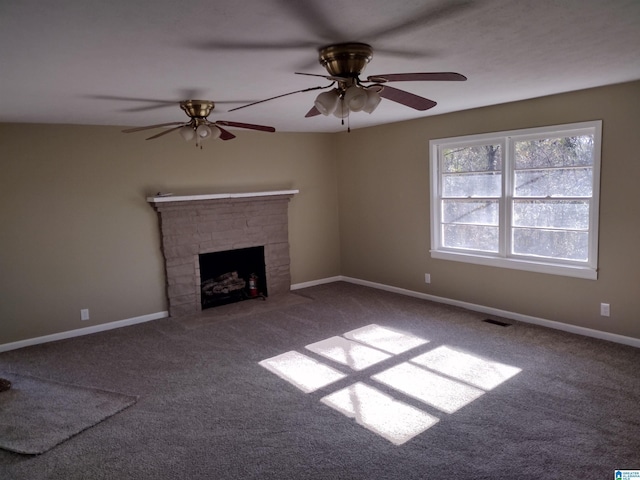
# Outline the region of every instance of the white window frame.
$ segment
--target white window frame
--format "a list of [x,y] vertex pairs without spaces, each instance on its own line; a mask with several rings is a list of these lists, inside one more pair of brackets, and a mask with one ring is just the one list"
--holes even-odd
[[[431,209],[431,258],[464,262],[475,264],[596,280],[598,275],[599,210],[602,121],[594,121],[456,137],[429,140],[430,157]],[[579,135],[592,134],[594,138],[593,182],[589,208],[588,256],[587,262],[543,258],[532,258],[508,254],[510,247],[512,189],[514,146],[514,142],[535,138]],[[441,162],[441,153],[443,149],[455,146],[474,146],[483,144],[500,144],[502,149],[502,196],[499,200],[500,208],[500,240],[499,251],[495,253],[449,248],[442,245],[441,212],[442,191]]]

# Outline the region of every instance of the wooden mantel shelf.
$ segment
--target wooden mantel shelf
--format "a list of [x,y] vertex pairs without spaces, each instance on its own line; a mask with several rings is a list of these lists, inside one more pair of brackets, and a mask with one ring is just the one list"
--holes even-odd
[[286,195],[291,195],[299,193],[299,190],[279,190],[277,191],[249,192],[241,193],[202,194],[198,195],[177,195],[169,194],[159,195],[151,197],[147,197],[147,202],[155,204],[160,203],[173,202],[196,201],[207,200],[257,197]]

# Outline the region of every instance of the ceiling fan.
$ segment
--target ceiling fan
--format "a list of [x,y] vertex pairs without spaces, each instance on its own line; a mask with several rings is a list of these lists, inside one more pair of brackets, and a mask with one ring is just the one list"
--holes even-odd
[[236,136],[223,127],[241,128],[269,132],[276,132],[274,127],[229,121],[218,120],[209,122],[208,118],[215,106],[214,101],[204,100],[187,100],[179,102],[180,108],[185,112],[190,119],[188,122],[173,122],[133,128],[122,130],[123,133],[131,133],[145,130],[171,126],[173,127],[145,139],[150,140],[161,137],[174,131],[178,131],[185,141],[190,141],[195,138],[196,147],[202,148],[202,142],[211,138],[219,138],[222,140],[231,140]]
[[435,101],[386,85],[388,82],[411,81],[466,81],[466,76],[452,72],[401,73],[374,75],[362,80],[360,75],[373,56],[373,48],[366,43],[349,42],[329,45],[319,49],[319,63],[327,69],[328,75],[324,75],[296,72],[295,74],[321,77],[331,80],[332,84],[294,91],[237,107],[228,111],[236,110],[297,93],[323,89],[329,89],[319,94],[315,100],[314,105],[304,117],[311,117],[322,114],[327,116],[332,114],[341,119],[348,118],[350,112],[364,111],[371,114],[384,98],[420,111],[425,111],[437,105]]

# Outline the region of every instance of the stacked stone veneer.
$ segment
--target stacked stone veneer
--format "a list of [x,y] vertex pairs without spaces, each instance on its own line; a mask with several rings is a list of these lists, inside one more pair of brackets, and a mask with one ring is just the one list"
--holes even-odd
[[288,204],[293,194],[278,194],[266,196],[231,198],[219,198],[186,200],[174,201],[157,197],[149,199],[159,215],[162,239],[162,249],[165,260],[169,313],[172,318],[196,313],[202,310],[201,306],[199,254],[251,247],[264,246],[266,281],[269,296],[290,291],[290,262],[288,236]]

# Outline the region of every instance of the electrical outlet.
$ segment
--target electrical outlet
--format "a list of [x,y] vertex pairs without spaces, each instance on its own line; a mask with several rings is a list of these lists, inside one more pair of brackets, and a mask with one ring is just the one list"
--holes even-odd
[[81,309],[81,319],[82,321],[89,320],[89,309]]
[[610,304],[606,303],[601,303],[600,308],[600,312],[601,316],[609,317],[610,315]]
[[425,273],[425,283],[429,284],[430,282],[431,284],[431,277],[429,273]]

